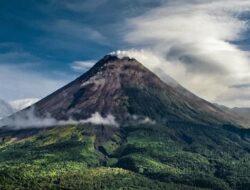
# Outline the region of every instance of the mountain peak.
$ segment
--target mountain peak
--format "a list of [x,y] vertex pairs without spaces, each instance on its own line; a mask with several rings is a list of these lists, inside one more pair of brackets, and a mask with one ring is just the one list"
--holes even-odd
[[118,57],[119,59],[128,58],[132,59],[135,57],[131,56],[133,54],[133,50],[132,52],[130,51],[121,50],[117,50],[117,51],[112,52],[107,55]]
[[125,56],[124,57],[120,57],[117,55],[113,54],[109,54],[105,56],[92,67],[89,71],[82,75],[79,79],[82,83],[86,82],[88,83],[91,81],[97,80],[104,79],[111,84],[116,82],[119,83],[121,82],[121,77],[127,75],[136,78],[143,75],[142,73],[146,74],[147,73],[154,74],[149,71],[149,70],[136,60],[136,59]]
[[[135,58],[131,58],[127,56],[120,56],[117,54],[111,53],[106,55],[91,68],[90,70],[94,70],[94,69],[102,67],[106,65],[114,64],[114,63],[119,66],[121,66],[123,64],[130,64],[128,63],[133,64],[131,63],[135,64],[140,65],[142,64],[138,62]],[[119,64],[121,65],[118,65]]]
[[44,115],[48,114],[57,119],[67,119],[72,118],[77,119],[86,119],[96,112],[100,113],[103,117],[109,114],[115,115],[118,120],[130,113],[127,111],[128,98],[125,92],[128,84],[133,83],[132,86],[140,88],[152,78],[160,81],[160,79],[147,69],[143,65],[133,58],[125,57],[119,57],[116,55],[106,55],[99,61],[87,72],[71,83],[39,102],[35,106],[39,115]]

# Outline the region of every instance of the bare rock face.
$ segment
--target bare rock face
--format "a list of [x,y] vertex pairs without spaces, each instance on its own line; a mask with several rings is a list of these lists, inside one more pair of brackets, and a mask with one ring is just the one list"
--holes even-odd
[[245,126],[240,117],[225,111],[210,103],[194,95],[179,85],[174,86],[165,83],[153,73],[146,68],[140,63],[134,59],[127,58],[119,58],[113,55],[107,55],[93,66],[90,70],[72,82],[35,104],[36,113],[40,116],[44,116],[48,114],[52,117],[62,121],[71,118],[78,120],[90,117],[93,113],[98,112],[103,116],[110,114],[114,115],[119,123],[126,123],[131,117],[146,117],[158,122],[187,123],[212,124],[231,124]]

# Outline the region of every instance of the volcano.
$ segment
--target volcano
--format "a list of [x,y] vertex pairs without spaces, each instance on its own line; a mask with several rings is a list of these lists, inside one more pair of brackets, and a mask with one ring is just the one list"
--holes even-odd
[[34,105],[36,113],[39,117],[49,115],[58,120],[65,120],[72,119],[77,120],[86,119],[96,112],[100,113],[104,118],[111,113],[119,123],[123,124],[129,121],[136,117],[143,118],[147,118],[164,124],[169,123],[186,123],[209,124],[214,124],[218,125],[229,124],[246,127],[246,124],[241,117],[226,111],[196,96],[178,84],[165,83],[156,75],[145,67],[135,59],[127,57],[120,58],[115,55],[106,55],[87,72],[69,84],[50,95]]
[[[135,59],[127,57],[121,57],[113,54],[107,55],[98,62],[87,72],[72,82],[31,106],[7,118],[14,119],[17,124],[20,117],[30,118],[30,113],[34,111],[33,125],[25,126],[23,121],[21,128],[12,128],[7,125],[0,129],[0,189],[52,189],[84,189],[88,190],[117,189],[155,189],[163,190],[167,189],[204,190],[250,190],[250,132],[247,118],[243,118],[230,110],[203,100],[171,80],[165,82]],[[93,122],[93,115],[99,119],[114,119],[118,125],[112,125],[108,122]],[[47,121],[53,121],[53,125],[43,125],[43,119]],[[38,117],[40,125],[36,125]]]

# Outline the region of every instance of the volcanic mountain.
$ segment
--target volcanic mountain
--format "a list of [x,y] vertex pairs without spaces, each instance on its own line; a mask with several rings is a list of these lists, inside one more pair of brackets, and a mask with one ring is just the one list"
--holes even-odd
[[237,126],[247,126],[243,119],[236,115],[219,108],[208,102],[196,96],[179,85],[170,83],[165,83],[157,76],[146,68],[135,59],[127,57],[120,58],[115,55],[107,55],[98,62],[87,72],[69,84],[40,101],[34,105],[36,113],[39,117],[48,115],[58,120],[66,120],[71,119],[78,120],[90,118],[93,113],[98,112],[104,117],[111,113],[119,123],[126,123],[133,118],[147,118],[162,123],[184,123],[211,124],[233,124]]
[[[107,189],[114,190],[118,189],[173,190],[179,189],[190,190],[250,190],[250,132],[246,121],[229,109],[209,103],[193,94],[178,84],[171,81],[164,82],[156,75],[133,58],[107,55],[93,66],[90,70],[69,84],[28,108],[17,113],[8,118],[15,121],[20,128],[0,128],[0,189],[10,189],[37,190],[52,189],[100,190]],[[118,125],[113,125],[109,122],[93,122],[93,114],[99,119],[115,118]],[[23,121],[27,118],[27,123]]]

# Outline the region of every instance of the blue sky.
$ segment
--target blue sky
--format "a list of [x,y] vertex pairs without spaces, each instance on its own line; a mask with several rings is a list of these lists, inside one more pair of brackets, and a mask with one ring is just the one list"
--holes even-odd
[[51,70],[69,72],[69,63],[78,60],[98,59],[108,52],[121,48],[127,48],[128,45],[120,40],[122,31],[120,31],[122,24],[124,20],[142,13],[147,10],[159,5],[158,1],[144,1],[138,0],[132,1],[124,0],[120,1],[100,0],[79,1],[79,0],[68,1],[60,0],[41,0],[37,1],[33,0],[22,1],[14,0],[4,0],[0,2],[0,22],[1,26],[0,34],[1,54],[16,53],[9,58],[4,59],[4,61],[16,64],[22,64],[26,62],[37,62],[36,69],[43,70],[47,72]]
[[[165,73],[173,77],[185,87],[205,99],[231,106],[250,106],[250,71],[249,46],[250,40],[248,35],[249,31],[248,27],[250,3],[244,0],[235,1],[229,0],[208,1],[192,0],[188,2],[183,0],[172,1],[168,0],[117,0],[29,0],[23,1],[17,0],[0,0],[0,98],[9,101],[27,98],[42,98],[73,79],[83,72],[96,60],[108,53],[119,49],[126,50],[140,60],[145,61],[145,65],[152,68],[158,67],[163,68]],[[142,59],[146,53],[147,60]],[[236,93],[240,89],[242,94]]]

